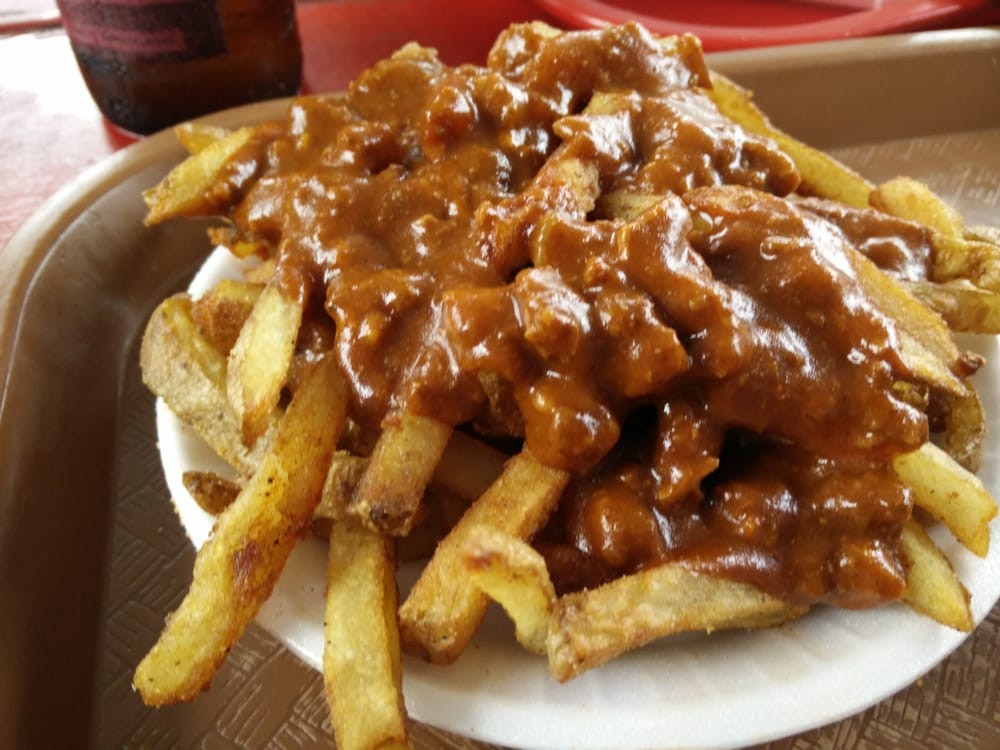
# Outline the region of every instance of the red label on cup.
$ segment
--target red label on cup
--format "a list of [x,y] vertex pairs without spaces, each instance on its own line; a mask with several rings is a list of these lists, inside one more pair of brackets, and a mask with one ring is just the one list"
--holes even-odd
[[225,40],[215,0],[59,0],[59,6],[66,31],[76,51],[99,55],[110,53],[119,60],[178,61],[214,56],[226,52]]

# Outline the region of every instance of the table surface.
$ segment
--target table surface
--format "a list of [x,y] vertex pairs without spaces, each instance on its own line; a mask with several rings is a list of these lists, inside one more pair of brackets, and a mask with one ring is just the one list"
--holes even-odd
[[[134,141],[102,118],[84,86],[52,0],[16,0],[0,11],[0,251],[17,229],[49,197],[90,166]],[[298,10],[305,57],[303,88],[306,92],[340,89],[363,68],[413,38],[438,49],[444,62],[482,61],[498,31],[510,22],[547,17],[527,0],[499,0],[489,3],[401,0],[338,0],[330,2],[300,2]],[[806,741],[801,747],[861,747],[857,723],[844,722],[841,728],[830,728]],[[981,19],[993,23],[1000,19],[1000,7]],[[899,747],[922,747],[900,736]]]

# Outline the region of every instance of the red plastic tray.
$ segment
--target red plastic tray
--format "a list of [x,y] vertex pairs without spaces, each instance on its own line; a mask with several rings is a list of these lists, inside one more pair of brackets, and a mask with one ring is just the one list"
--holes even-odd
[[957,25],[962,23],[979,24],[1000,21],[1000,8],[987,0],[900,0],[876,8],[860,9],[817,3],[774,0],[701,0],[697,2],[650,0],[536,0],[536,4],[567,24],[579,28],[594,27],[636,20],[655,33],[668,34],[691,32],[700,37],[706,50],[721,50],[831,40]]

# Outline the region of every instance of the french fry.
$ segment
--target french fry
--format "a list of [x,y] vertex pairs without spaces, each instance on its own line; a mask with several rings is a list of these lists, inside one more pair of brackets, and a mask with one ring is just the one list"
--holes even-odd
[[[453,431],[430,480],[432,487],[451,496],[471,503],[485,492],[502,471],[507,455],[483,442],[460,431]],[[338,450],[333,458],[320,505],[317,511],[317,516],[334,519],[351,515],[352,498],[369,464],[369,459]]]
[[965,279],[938,283],[917,281],[906,284],[916,297],[938,313],[953,331],[992,334],[1000,333],[1000,292],[980,288]]
[[858,279],[868,295],[882,311],[895,321],[900,333],[901,353],[905,363],[919,379],[944,391],[958,395],[965,394],[966,387],[955,373],[961,366],[962,357],[944,320],[909,292],[899,281],[880,271],[874,263],[859,252],[851,255]]
[[228,355],[226,385],[228,399],[241,423],[242,438],[245,444],[252,445],[265,431],[279,400],[291,363],[302,318],[302,306],[298,301],[288,298],[277,286],[268,285],[259,296]]
[[950,563],[919,523],[911,517],[902,530],[901,541],[906,567],[907,582],[904,600],[911,608],[945,625],[964,632],[972,631],[974,623],[969,605],[969,594],[956,575]]
[[547,650],[550,674],[560,682],[565,682],[626,652],[663,637],[689,631],[765,627],[778,624],[801,614],[804,610],[767,595],[751,585],[733,582],[693,572],[680,564],[664,564],[616,579],[600,587],[561,596],[555,603],[547,638]]
[[1000,246],[990,233],[977,228],[966,230],[962,216],[938,196],[925,184],[908,177],[897,177],[880,185],[871,192],[870,205],[894,216],[917,222],[931,229],[933,249],[931,276],[933,281],[942,282],[963,279],[982,289],[1000,292]]
[[216,142],[229,135],[232,131],[223,127],[196,122],[187,122],[177,125],[174,129],[174,133],[181,145],[191,154],[196,154],[204,150]]
[[517,538],[486,528],[473,529],[465,541],[462,551],[464,565],[473,583],[492,599],[500,604],[514,622],[516,639],[526,649],[543,656],[546,652],[546,639],[549,621],[556,596],[544,559],[534,548]]
[[984,290],[1000,293],[1000,245],[972,238],[934,235],[932,239],[934,250],[932,273],[932,279],[940,283],[955,280],[965,280]]
[[917,222],[929,228],[933,231],[949,237],[961,237],[964,231],[964,221],[960,214],[942,200],[925,184],[908,177],[897,177],[877,186],[869,195],[869,204],[891,215]]
[[256,131],[251,127],[243,127],[209,144],[177,165],[164,179],[153,188],[145,192],[143,196],[149,210],[145,219],[146,225],[153,225],[170,218],[181,216],[203,216],[218,212],[219,205],[210,195],[223,180],[226,168],[231,159],[250,143]]
[[404,412],[386,419],[367,468],[362,476],[355,492],[351,511],[371,528],[395,535],[404,536],[412,526],[425,489],[452,435],[452,427],[438,420],[408,412]]
[[224,356],[228,356],[263,290],[262,285],[228,279],[222,279],[219,283],[193,303],[192,316],[203,334]]
[[731,80],[716,72],[711,73],[712,88],[707,92],[720,111],[749,131],[773,139],[794,162],[800,171],[802,180],[799,190],[804,194],[833,199],[854,207],[863,208],[869,206],[869,194],[873,188],[872,184],[831,156],[809,146],[775,127],[761,110],[753,103],[751,94]]
[[394,543],[390,538],[371,530],[354,520],[345,518],[334,523],[330,533],[324,634],[323,667],[324,686],[339,750],[368,750],[409,747],[401,685],[402,677],[399,637],[396,616],[397,600]]
[[989,523],[997,513],[997,504],[980,479],[963,468],[943,450],[928,442],[915,451],[899,455],[893,460],[893,467],[898,476],[914,491],[914,502],[946,525],[963,545],[976,555],[984,557],[988,551],[990,539]]
[[161,398],[176,416],[191,427],[215,452],[244,476],[249,476],[257,467],[269,441],[266,437],[250,448],[243,443],[240,422],[225,395],[226,360],[200,332],[192,317],[190,298],[185,295],[175,295],[162,302],[153,313],[146,327],[140,351],[140,361],[144,383]]
[[449,663],[458,657],[478,627],[487,608],[488,598],[471,580],[462,561],[462,551],[467,539],[474,529],[484,526],[523,540],[530,538],[550,515],[569,479],[569,474],[545,466],[526,450],[509,460],[502,474],[472,506],[439,545],[399,611],[401,637],[406,649],[422,655],[436,663]]
[[192,700],[205,688],[221,662],[270,593],[292,549],[309,526],[321,492],[327,468],[345,416],[347,387],[332,357],[320,360],[295,394],[260,465],[236,499],[219,517],[212,535],[197,554],[192,584],[178,609],[169,617],[163,633],[135,671],[134,685],[149,706]]

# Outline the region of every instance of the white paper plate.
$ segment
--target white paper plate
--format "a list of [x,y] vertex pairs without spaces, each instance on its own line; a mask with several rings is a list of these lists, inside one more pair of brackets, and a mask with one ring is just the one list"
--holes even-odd
[[[794,623],[765,631],[687,635],[656,643],[562,685],[550,679],[544,660],[521,650],[514,641],[512,627],[493,609],[473,642],[456,664],[440,668],[409,657],[404,660],[404,690],[407,708],[414,719],[480,740],[521,748],[682,748],[693,749],[726,748],[763,742],[838,720],[860,711],[904,687],[926,673],[961,643],[966,635],[941,626],[898,605],[860,613],[823,608]],[[325,543],[310,539],[298,547],[257,621],[317,670],[321,665]],[[219,459],[159,402],[156,426],[167,482],[186,530],[197,547],[210,533],[213,520],[194,503],[179,480],[184,469],[220,467]],[[975,558],[939,527],[933,534],[972,594],[973,615],[980,623],[1000,596],[1000,543],[994,543],[987,559]],[[987,356],[988,366],[977,380],[992,428],[997,429],[1000,412],[1000,385],[995,371],[1000,359],[996,337],[974,337],[960,343]],[[239,276],[239,264],[225,251],[215,251],[190,286],[196,295],[224,276]],[[994,438],[987,447],[980,476],[996,497],[1000,495],[1000,451]],[[403,592],[417,575],[410,566],[399,573]],[[993,521],[993,540],[1000,540],[1000,521]]]

